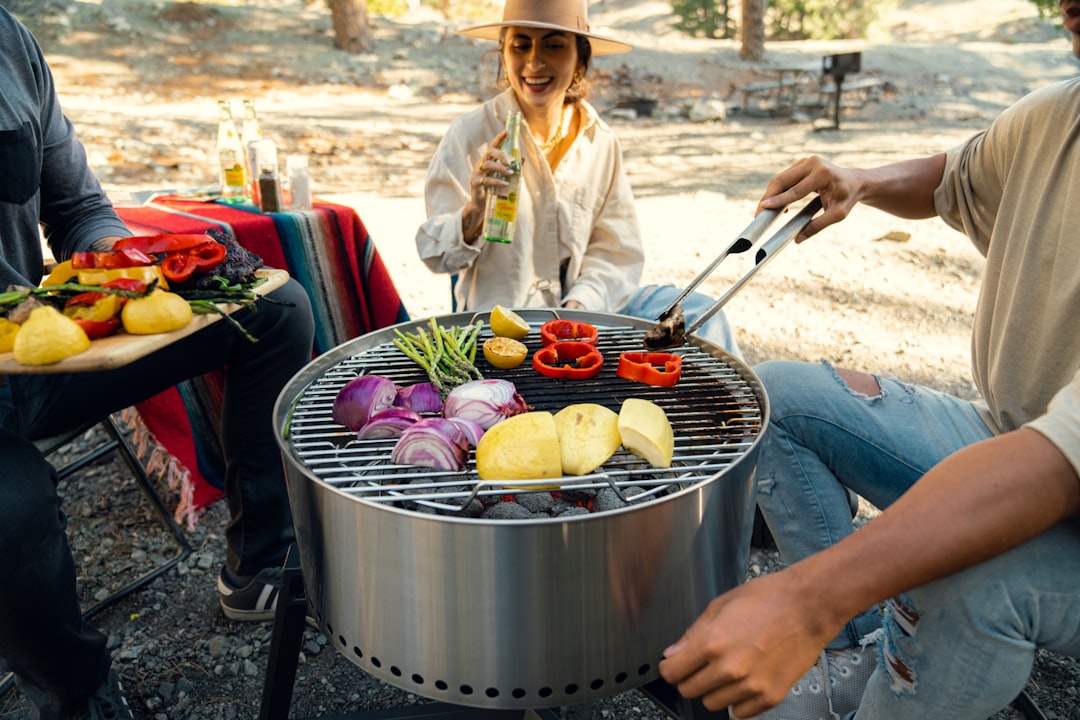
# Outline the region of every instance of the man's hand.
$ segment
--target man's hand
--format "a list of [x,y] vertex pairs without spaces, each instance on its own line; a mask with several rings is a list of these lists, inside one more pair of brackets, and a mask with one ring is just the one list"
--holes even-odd
[[786,170],[777,175],[769,184],[759,204],[759,209],[771,209],[783,207],[815,193],[822,199],[823,212],[804,226],[794,240],[798,243],[816,234],[828,226],[845,219],[860,198],[861,188],[858,171],[844,169],[816,156],[800,160]]
[[828,624],[812,598],[805,593],[797,566],[756,578],[714,599],[678,642],[667,649],[659,667],[662,676],[677,687],[682,697],[693,698],[701,697],[706,708],[716,711],[731,706],[739,717],[752,717],[782,701],[789,690],[817,660],[823,647],[840,630],[840,625]]

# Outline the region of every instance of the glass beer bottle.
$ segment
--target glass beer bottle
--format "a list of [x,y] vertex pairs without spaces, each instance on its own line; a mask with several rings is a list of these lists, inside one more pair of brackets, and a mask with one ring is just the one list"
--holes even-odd
[[229,202],[241,202],[246,198],[247,186],[246,156],[236,129],[229,101],[219,99],[219,121],[217,143],[217,151],[219,163],[219,177],[222,200]]
[[506,125],[507,136],[500,147],[510,158],[510,174],[507,178],[508,187],[489,190],[482,236],[485,241],[504,243],[512,243],[516,224],[519,196],[521,188],[521,163],[520,140],[521,113],[517,111],[510,111],[507,116]]

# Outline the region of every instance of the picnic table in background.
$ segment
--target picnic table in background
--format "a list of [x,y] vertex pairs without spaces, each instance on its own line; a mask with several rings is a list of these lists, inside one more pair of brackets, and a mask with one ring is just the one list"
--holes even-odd
[[[306,289],[312,302],[316,325],[313,357],[352,338],[409,319],[409,315],[367,229],[352,207],[316,201],[312,209],[266,214],[251,204],[233,204],[165,194],[140,205],[115,208],[122,219],[135,234],[200,233],[214,227],[229,233],[242,246],[259,255],[267,266],[284,269]],[[136,446],[148,470],[166,473],[170,485],[179,489],[181,498],[175,513],[177,521],[193,525],[200,511],[224,496],[224,465],[220,447],[220,413],[224,375],[219,370],[183,383],[136,405],[136,413],[127,415],[137,431]]]

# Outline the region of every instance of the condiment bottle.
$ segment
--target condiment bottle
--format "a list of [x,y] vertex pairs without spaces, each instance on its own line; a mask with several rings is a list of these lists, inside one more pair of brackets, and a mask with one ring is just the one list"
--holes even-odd
[[246,167],[249,182],[251,186],[250,194],[254,202],[258,204],[257,180],[258,170],[255,158],[254,143],[263,139],[263,135],[253,99],[243,99],[244,115],[241,132],[241,142],[245,151]]
[[296,210],[306,210],[312,208],[312,195],[308,165],[308,156],[294,154],[286,156],[286,172],[288,180],[290,195],[290,208]]
[[277,153],[276,145],[273,140],[263,139],[255,143],[258,172],[257,181],[258,185],[259,207],[264,212],[282,212],[281,192],[278,174]]
[[232,115],[230,102],[226,100],[219,100],[219,121],[217,141],[217,149],[219,164],[219,179],[222,200],[229,202],[241,202],[246,198],[247,186],[246,158]]
[[506,123],[507,136],[500,147],[511,159],[507,187],[489,191],[482,236],[485,241],[504,243],[512,243],[516,224],[521,177],[520,127],[522,114],[518,111],[510,111],[507,116]]

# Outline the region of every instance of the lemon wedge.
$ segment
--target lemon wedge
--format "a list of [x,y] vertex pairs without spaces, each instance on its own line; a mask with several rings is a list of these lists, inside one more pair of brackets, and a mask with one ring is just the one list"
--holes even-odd
[[513,311],[500,305],[496,305],[492,310],[489,323],[492,333],[497,336],[520,340],[529,333],[530,327],[520,316]]
[[526,345],[517,340],[508,337],[496,336],[485,341],[482,347],[485,359],[494,367],[500,369],[511,369],[519,366],[524,361],[528,351]]

